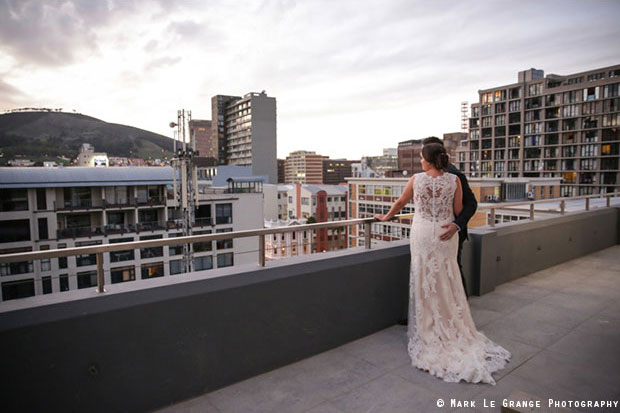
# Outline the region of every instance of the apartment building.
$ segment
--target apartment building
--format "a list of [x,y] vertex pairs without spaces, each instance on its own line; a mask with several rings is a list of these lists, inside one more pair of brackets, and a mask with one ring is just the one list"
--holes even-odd
[[196,144],[196,149],[200,157],[217,159],[218,153],[217,140],[211,139],[212,129],[212,122],[209,120],[204,120],[192,119],[189,123],[190,134],[193,138]]
[[[134,167],[96,168],[0,168],[0,254],[104,244],[181,236],[180,212],[175,202],[173,191],[173,169],[168,167],[138,168]],[[0,280],[3,300],[95,287],[96,283],[96,257],[92,255],[14,263],[0,264]],[[200,187],[192,231],[193,235],[263,228],[263,199],[260,184],[251,186],[245,182],[240,183],[231,181],[226,188]],[[182,245],[168,247],[146,248],[104,254],[105,283],[110,284],[175,275],[184,272]],[[196,243],[191,246],[194,272],[257,261],[255,240],[249,238]]]
[[252,167],[252,175],[265,175],[269,177],[269,183],[276,184],[278,179],[276,154],[277,149],[276,110],[276,98],[270,97],[264,92],[258,93],[251,92],[241,97],[220,95],[212,96],[211,147],[217,146],[218,164],[228,164]]
[[313,184],[318,185],[323,184],[323,160],[329,158],[326,156],[320,155],[312,151],[301,150],[292,152],[286,157],[285,164],[285,184],[292,184],[300,183],[305,184]]
[[323,160],[322,183],[328,185],[338,185],[341,183],[346,183],[345,178],[352,177],[352,164],[360,162],[346,159],[333,159],[325,158]]
[[531,69],[519,72],[517,83],[479,90],[479,102],[472,104],[468,138],[458,149],[458,167],[471,177],[562,177],[561,196],[573,196],[616,191],[620,189],[619,173],[620,147],[620,64],[569,75],[544,74],[543,70]]

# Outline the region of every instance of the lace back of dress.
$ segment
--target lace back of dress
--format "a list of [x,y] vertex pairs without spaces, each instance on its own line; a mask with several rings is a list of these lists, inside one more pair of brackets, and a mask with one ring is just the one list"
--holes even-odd
[[456,188],[456,176],[445,172],[442,176],[432,177],[423,172],[415,175],[414,192],[414,203],[416,214],[420,214],[422,218],[428,221],[436,222],[450,220],[453,214],[453,199]]

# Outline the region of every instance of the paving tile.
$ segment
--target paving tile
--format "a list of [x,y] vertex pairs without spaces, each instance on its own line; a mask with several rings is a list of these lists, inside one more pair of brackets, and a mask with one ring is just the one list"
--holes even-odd
[[375,365],[390,370],[408,364],[410,361],[407,351],[407,337],[405,331],[400,335],[391,330],[385,330],[344,345],[338,348],[343,351],[360,359],[365,360]]
[[523,343],[540,348],[544,348],[554,343],[570,331],[570,328],[544,322],[531,318],[520,317],[515,313],[490,323],[479,330],[487,334],[498,334]]
[[533,357],[510,374],[539,384],[542,388],[553,389],[571,394],[582,399],[604,400],[614,396],[620,386],[620,382],[601,369],[600,365],[585,364],[571,356],[552,351],[544,350]]
[[455,397],[470,398],[483,391],[488,384],[479,384],[461,382],[459,383],[452,383],[446,382],[427,372],[409,364],[392,371],[391,373],[397,375],[413,384],[417,387],[421,388],[435,395],[435,396],[444,398]]
[[601,335],[620,340],[620,312],[616,313],[606,312],[605,310],[582,322],[576,329],[576,330],[585,332],[592,335]]
[[417,411],[422,412],[436,411],[436,405],[437,397],[429,392],[394,374],[388,373],[383,376],[330,401],[332,405],[342,412],[413,412]]
[[487,337],[499,345],[511,352],[511,358],[505,367],[505,368],[493,374],[493,376],[496,381],[500,380],[528,360],[541,351],[541,349],[503,336],[490,333]]
[[504,313],[508,313],[527,304],[533,300],[516,297],[498,292],[493,292],[479,297],[472,297],[469,301],[471,308],[479,308]]
[[[495,386],[488,387],[482,392],[473,398],[476,403],[476,407],[488,412],[499,412],[503,404],[507,404],[506,400],[514,391],[520,391],[536,397],[542,399],[541,407],[545,407],[543,402],[551,398],[557,400],[574,400],[575,396],[568,392],[562,390],[555,386],[548,386],[542,385],[539,381],[523,378],[513,375],[509,375],[499,380]],[[533,412],[538,411],[534,408]]]
[[546,350],[563,354],[571,357],[573,362],[590,366],[590,369],[595,369],[601,372],[608,378],[617,382],[620,389],[620,338],[617,336],[594,334],[585,330],[576,329],[571,332],[555,343]]
[[537,300],[547,295],[551,294],[555,290],[543,288],[541,288],[523,283],[512,282],[508,283],[502,284],[496,287],[495,291],[504,294],[509,295],[528,300]]
[[471,314],[476,326],[478,329],[490,323],[491,322],[496,320],[504,315],[504,313],[483,308],[474,306],[470,307]]
[[550,305],[580,311],[587,315],[593,315],[604,309],[609,304],[610,298],[589,294],[563,291],[559,291],[544,297],[539,301]]
[[545,303],[543,298],[543,300],[529,304],[515,311],[511,316],[520,318],[530,320],[548,323],[564,327],[573,328],[591,316],[591,315],[575,309],[566,308],[556,305]]
[[342,411],[338,409],[329,401],[326,401],[308,410],[305,411],[308,413],[339,413]]

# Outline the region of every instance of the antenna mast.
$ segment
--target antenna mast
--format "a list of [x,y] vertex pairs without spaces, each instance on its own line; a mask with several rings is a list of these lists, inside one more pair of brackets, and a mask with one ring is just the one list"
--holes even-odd
[[[184,109],[177,111],[177,123],[171,122],[169,126],[177,128],[175,144],[176,150],[175,157],[172,161],[174,172],[173,178],[175,199],[174,206],[181,209],[183,236],[191,236],[193,226],[195,222],[195,209],[197,202],[198,192],[197,169],[194,164],[193,159],[196,154],[196,145],[195,140],[190,131],[191,111],[187,111]],[[183,260],[184,268],[186,273],[192,271],[193,252],[190,244],[185,243],[183,246]],[[178,177],[180,177],[180,182],[177,184]]]

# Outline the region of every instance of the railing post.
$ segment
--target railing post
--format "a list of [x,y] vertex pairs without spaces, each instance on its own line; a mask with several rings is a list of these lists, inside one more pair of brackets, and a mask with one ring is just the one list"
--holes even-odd
[[562,200],[560,203],[560,211],[563,216],[565,213],[565,200]]
[[586,198],[585,201],[585,210],[588,211],[589,211],[590,203],[590,198]]
[[105,292],[104,285],[105,281],[104,280],[103,257],[103,253],[99,252],[101,253],[96,253],[97,275],[97,292],[99,293],[103,293]]
[[261,233],[258,237],[259,247],[259,258],[258,256],[259,262],[259,266],[264,267],[265,265],[265,235]]
[[490,220],[489,224],[491,227],[495,227],[495,221],[496,217],[495,208],[491,208],[490,216]]
[[366,222],[364,225],[365,237],[365,247],[366,249],[370,249],[371,247],[371,224],[370,222]]
[[606,207],[610,207],[610,203],[611,197],[612,196],[608,195],[606,197]]
[[535,206],[532,202],[530,205],[530,220],[534,220],[534,208]]

